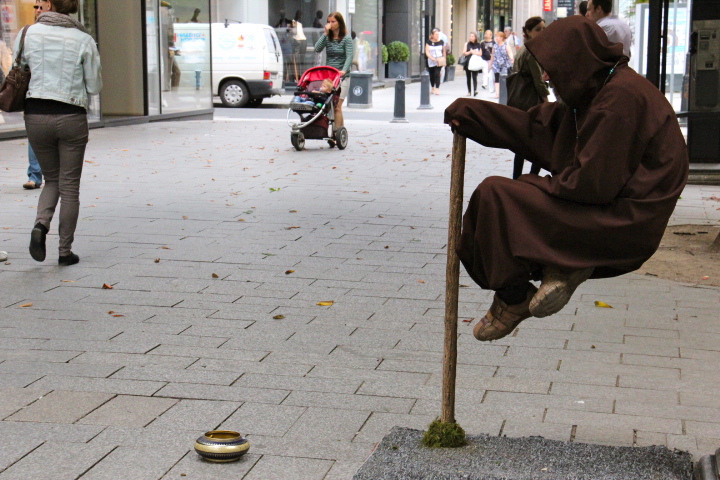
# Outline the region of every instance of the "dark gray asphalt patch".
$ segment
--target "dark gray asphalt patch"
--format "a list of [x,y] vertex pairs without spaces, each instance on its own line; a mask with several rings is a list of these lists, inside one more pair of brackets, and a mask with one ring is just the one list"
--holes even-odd
[[422,431],[395,427],[382,441],[375,451],[355,475],[353,480],[413,480],[417,479],[448,480],[623,480],[690,480],[692,475],[692,461],[690,453],[670,450],[665,447],[619,447],[555,441],[537,437],[514,438],[486,436],[468,436],[468,446],[455,449],[428,449],[421,445]]

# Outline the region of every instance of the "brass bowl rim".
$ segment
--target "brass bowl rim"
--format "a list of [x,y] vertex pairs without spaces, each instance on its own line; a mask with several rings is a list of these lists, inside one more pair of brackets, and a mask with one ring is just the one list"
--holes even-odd
[[[226,440],[236,440],[242,438],[241,434],[239,432],[226,430],[214,430],[212,431],[205,432],[203,436],[207,438],[215,441]],[[224,436],[214,436],[219,434]]]

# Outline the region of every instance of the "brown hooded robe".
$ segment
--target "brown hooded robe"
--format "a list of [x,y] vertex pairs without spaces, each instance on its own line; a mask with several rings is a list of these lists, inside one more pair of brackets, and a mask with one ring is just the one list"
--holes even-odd
[[562,102],[544,103],[525,112],[508,106],[472,99],[458,99],[445,111],[445,121],[462,135],[486,146],[509,149],[552,173],[552,177],[524,174],[517,180],[501,177],[489,177],[476,188],[464,217],[462,237],[457,252],[470,276],[483,288],[494,289],[521,285],[531,279],[539,279],[543,264],[572,270],[595,267],[593,278],[612,277],[638,269],[657,249],[670,216],[686,182],[689,168],[686,146],[673,109],[660,91],[628,66],[619,43],[610,43],[605,33],[596,23],[579,16],[573,16],[552,23],[543,33],[525,44],[549,76]]

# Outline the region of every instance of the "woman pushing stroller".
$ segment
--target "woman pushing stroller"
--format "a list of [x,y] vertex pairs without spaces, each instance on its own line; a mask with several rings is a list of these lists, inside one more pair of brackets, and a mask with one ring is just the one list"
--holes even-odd
[[333,12],[328,17],[328,22],[325,27],[325,33],[318,41],[315,46],[315,51],[319,53],[326,49],[326,61],[325,65],[336,68],[339,72],[341,77],[345,77],[340,84],[340,95],[334,110],[335,128],[336,130],[344,125],[344,120],[342,112],[342,105],[347,95],[349,88],[349,77],[344,76],[349,73],[354,55],[354,45],[350,36],[348,36],[345,22],[341,13],[337,12]]

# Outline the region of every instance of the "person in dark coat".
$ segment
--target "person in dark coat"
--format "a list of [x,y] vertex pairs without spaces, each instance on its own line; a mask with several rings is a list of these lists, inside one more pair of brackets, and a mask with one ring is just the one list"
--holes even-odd
[[[517,180],[490,176],[475,189],[464,217],[462,235],[457,252],[470,277],[483,288],[496,291],[492,307],[473,331],[478,340],[498,339],[510,333],[526,318],[550,316],[563,308],[579,284],[587,279],[618,276],[636,270],[655,253],[688,176],[689,165],[686,145],[673,108],[658,89],[628,66],[620,43],[610,43],[600,26],[578,15],[553,22],[545,31],[526,43],[527,50],[535,57],[552,82],[563,102],[543,103],[526,112],[492,102],[459,98],[445,110],[445,122],[456,132],[485,146],[509,149],[550,172],[551,176],[523,175]],[[543,280],[538,291],[529,281]]]

